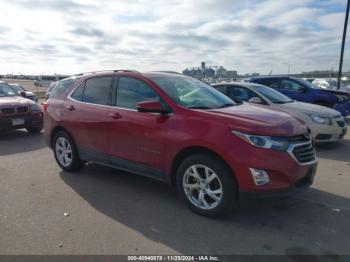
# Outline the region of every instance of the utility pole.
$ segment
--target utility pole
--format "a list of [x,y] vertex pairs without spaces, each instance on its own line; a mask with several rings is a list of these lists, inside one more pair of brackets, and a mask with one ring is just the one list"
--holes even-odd
[[348,0],[347,3],[346,13],[345,17],[343,33],[342,43],[340,59],[339,70],[338,75],[338,79],[337,88],[339,91],[340,87],[340,83],[342,71],[343,61],[344,51],[346,38],[347,28],[349,14],[350,4],[350,0]]

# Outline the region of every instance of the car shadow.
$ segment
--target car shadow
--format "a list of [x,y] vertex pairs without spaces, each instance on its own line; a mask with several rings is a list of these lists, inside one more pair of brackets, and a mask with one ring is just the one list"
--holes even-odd
[[[187,254],[285,254],[289,255],[294,254],[327,253],[336,254],[335,250],[347,252],[347,238],[350,233],[348,223],[350,207],[349,199],[311,188],[295,197],[280,199],[258,199],[254,201],[249,200],[240,204],[240,208],[227,217],[219,219],[212,219],[199,216],[193,213],[185,206],[177,195],[176,190],[163,183],[132,174],[88,163],[79,173],[60,172],[63,181],[92,206],[98,211],[116,221],[140,233],[145,237],[151,240],[165,245],[179,252]],[[342,210],[336,212],[332,208]]]
[[327,144],[321,144],[317,145],[316,149],[316,153],[319,158],[323,158],[335,160],[339,161],[348,162],[350,163],[350,140],[346,138],[341,141],[333,143]]
[[37,134],[31,134],[24,130],[15,130],[11,131],[0,131],[0,156],[26,152],[37,150],[46,147],[45,142],[41,133]]

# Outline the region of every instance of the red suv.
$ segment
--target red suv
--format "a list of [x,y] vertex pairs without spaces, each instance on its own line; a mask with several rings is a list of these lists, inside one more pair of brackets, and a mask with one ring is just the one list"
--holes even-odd
[[81,76],[70,87],[49,99],[45,108],[44,134],[48,145],[52,148],[58,164],[66,171],[77,171],[85,161],[89,161],[157,179],[176,185],[181,196],[190,208],[197,213],[208,216],[216,216],[226,213],[236,205],[241,191],[265,192],[284,192],[302,186],[307,186],[312,183],[317,164],[313,145],[306,127],[288,114],[263,108],[259,105],[243,104],[236,104],[212,87],[198,80],[178,74],[157,72],[143,73],[132,71],[115,70],[107,72],[92,73]]

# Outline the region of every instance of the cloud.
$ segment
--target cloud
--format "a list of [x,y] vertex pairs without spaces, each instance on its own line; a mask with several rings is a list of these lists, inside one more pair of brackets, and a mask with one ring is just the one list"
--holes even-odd
[[104,36],[104,32],[102,30],[95,28],[88,27],[84,27],[80,26],[82,27],[78,27],[72,30],[70,30],[70,33],[80,36],[93,37],[102,37]]
[[12,0],[10,4],[18,5],[18,6],[28,10],[29,11],[33,9],[34,8],[37,10],[44,9],[57,12],[74,13],[85,13],[85,12],[93,10],[94,7],[92,5],[88,4],[77,3],[77,2],[70,0]]
[[[1,5],[0,14],[0,56],[8,59],[0,61],[0,73],[5,73],[9,71],[35,73],[70,73],[108,68],[134,68],[138,70],[155,70],[164,69],[180,71],[189,66],[196,66],[203,60],[212,65],[222,65],[226,68],[236,70],[240,73],[255,72],[266,73],[271,70],[275,73],[285,73],[290,63],[293,72],[317,69],[337,68],[345,6],[345,2],[341,0],[320,1],[316,0],[295,0],[291,1],[269,0],[165,0],[110,1],[106,0],[16,0],[10,1],[0,0]],[[350,60],[345,59],[345,69],[350,70]],[[346,59],[349,48],[347,44]],[[49,58],[50,66],[46,65]]]

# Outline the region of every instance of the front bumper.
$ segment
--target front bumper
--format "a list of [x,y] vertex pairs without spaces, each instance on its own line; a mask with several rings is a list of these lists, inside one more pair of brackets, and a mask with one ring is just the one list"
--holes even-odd
[[342,139],[343,139],[347,132],[347,126],[346,122],[344,118],[340,117],[341,118],[333,118],[332,121],[332,125],[324,125],[313,123],[308,124],[315,142],[318,143],[323,143],[336,142]]
[[[3,116],[0,117],[0,130],[12,130],[25,128],[32,127],[39,127],[43,125],[43,113],[41,112],[31,112],[33,113],[24,115],[18,114]],[[23,124],[14,124],[14,119],[23,119]]]
[[[291,151],[288,152],[254,147],[242,141],[237,144],[231,150],[229,158],[227,162],[231,167],[237,181],[240,191],[246,191],[262,193],[273,192],[279,192],[288,191],[295,187],[299,187],[305,179],[311,184],[317,169],[317,159],[315,155],[313,161],[299,162],[303,157],[304,152],[295,156],[291,155]],[[268,183],[261,185],[256,185],[250,169],[256,169],[265,171],[268,175],[269,179]],[[299,150],[307,149],[308,145],[297,144],[299,145],[290,149],[299,152]],[[310,144],[311,149],[309,150],[315,154],[314,149]],[[309,177],[309,180],[304,177]]]
[[276,198],[289,197],[294,195],[305,189],[309,188],[313,183],[315,175],[316,175],[317,167],[317,163],[311,165],[308,170],[305,176],[299,179],[293,184],[288,188],[282,190],[260,191],[252,191],[240,190],[239,195],[240,199],[257,198]]

